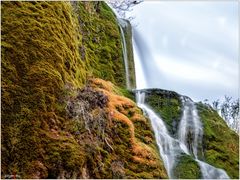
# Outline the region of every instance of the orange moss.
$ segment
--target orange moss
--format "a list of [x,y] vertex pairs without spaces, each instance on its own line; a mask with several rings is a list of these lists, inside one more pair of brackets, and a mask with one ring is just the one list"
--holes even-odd
[[143,115],[135,113],[132,118],[132,121],[142,121],[146,122],[146,119]]
[[[102,92],[109,98],[109,102],[107,107],[106,108],[107,113],[108,111],[109,116],[109,120],[113,119],[117,121],[119,121],[127,125],[130,133],[130,137],[131,149],[133,156],[133,160],[141,164],[146,164],[150,166],[156,166],[156,164],[158,164],[159,159],[158,155],[155,150],[150,146],[145,144],[135,137],[135,129],[134,122],[138,121],[141,122],[145,122],[147,121],[145,117],[143,116],[142,111],[138,108],[137,107],[136,103],[129,99],[123,96],[119,95],[119,93],[115,93],[119,91],[117,89],[111,82],[107,82],[100,79],[92,79],[88,82],[91,82],[90,86],[96,90]],[[134,114],[132,117],[128,117],[129,112],[132,112],[133,110]],[[149,142],[150,142],[149,137],[147,137]],[[163,172],[166,170],[162,170]]]
[[133,156],[133,160],[138,163],[146,164],[150,166],[155,166],[156,165],[156,161],[152,160],[147,160],[138,156]]

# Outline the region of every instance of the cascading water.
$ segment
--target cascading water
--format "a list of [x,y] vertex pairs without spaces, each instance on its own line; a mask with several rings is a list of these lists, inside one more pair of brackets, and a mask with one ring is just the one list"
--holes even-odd
[[204,162],[197,160],[198,163],[201,169],[202,174],[202,178],[205,179],[229,179],[229,177],[225,171],[221,169],[217,168],[214,167]]
[[136,41],[137,37],[133,37],[134,51],[134,57],[137,86],[136,97],[137,103],[138,105],[150,119],[154,132],[159,150],[169,177],[174,178],[172,170],[178,157],[184,153],[193,156],[193,159],[198,163],[201,170],[202,178],[207,179],[229,179],[229,178],[225,171],[221,169],[216,168],[198,159],[199,155],[203,158],[202,144],[203,128],[197,110],[193,101],[189,98],[182,96],[183,110],[183,114],[180,122],[178,128],[178,138],[173,138],[169,133],[167,129],[163,120],[148,106],[144,102],[145,98],[145,94],[143,88],[147,88],[146,73],[153,73],[143,68],[147,68],[146,63],[142,57],[145,51],[139,44],[144,44],[143,42]]
[[135,37],[136,32],[133,31],[133,39],[132,37],[133,45],[134,61],[136,77],[136,86],[138,89],[142,89],[147,87],[147,85],[143,69],[142,62],[141,64],[142,60],[141,61],[142,57],[140,53],[139,49],[141,49],[138,44]]
[[155,114],[153,110],[145,104],[144,105],[145,93],[140,90],[136,92],[137,102],[138,105],[144,112],[149,118],[151,120],[151,124],[153,128],[156,139],[157,144],[160,151],[160,154],[162,158],[169,177],[171,178],[173,177],[172,173],[172,169],[174,166],[176,159],[176,157],[185,152],[188,155],[188,151],[184,144],[182,143],[178,140],[171,137],[167,129],[163,120]]
[[198,113],[193,101],[190,98],[183,96],[180,98],[182,99],[182,103],[184,108],[182,117],[179,125],[178,132],[178,138],[188,149],[190,153],[194,155],[194,157],[198,158],[198,153],[201,153],[201,157],[202,155],[202,139],[203,133],[202,124],[200,120],[199,119]]
[[118,21],[121,34],[122,39],[123,55],[124,62],[125,68],[126,83],[127,89],[128,89],[132,88],[130,86],[129,72],[128,57],[127,49],[126,40],[124,33],[123,28],[127,26],[127,23],[123,20],[119,18],[118,17]]
[[224,170],[217,168],[214,167],[206,163],[199,160],[199,153],[203,158],[202,143],[203,129],[202,124],[198,115],[198,113],[194,103],[190,98],[183,96],[181,97],[184,110],[183,111],[183,115],[180,122],[178,129],[178,137],[179,141],[183,143],[188,149],[189,152],[193,155],[195,159],[198,163],[200,167],[202,175],[202,178],[207,179],[229,179],[229,178],[227,174]]

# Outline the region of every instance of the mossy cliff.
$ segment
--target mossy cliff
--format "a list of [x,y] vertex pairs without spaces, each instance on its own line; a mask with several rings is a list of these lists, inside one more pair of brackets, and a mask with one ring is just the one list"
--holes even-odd
[[173,174],[175,178],[182,179],[200,179],[201,177],[201,173],[200,168],[198,164],[193,158],[192,156],[184,154],[182,154],[178,159],[173,169]]
[[[166,178],[166,173],[159,155],[149,121],[143,116],[142,112],[133,101],[122,96],[133,97],[125,90],[118,87],[125,87],[125,79],[120,32],[115,16],[108,6],[103,2],[51,2],[2,2],[1,10],[2,14],[1,45],[1,68],[2,72],[1,91],[2,102],[1,109],[1,158],[1,174],[3,178],[15,174],[23,178]],[[112,83],[97,79],[88,80],[92,77],[99,77],[112,82]]]
[[145,94],[145,102],[152,107],[152,109],[160,115],[160,116],[165,122],[169,132],[174,135],[176,133],[178,124],[181,118],[181,102],[179,94],[178,94],[175,92],[166,90],[154,89],[148,89],[144,90]]
[[205,161],[210,164],[214,165],[216,167],[224,169],[226,171],[230,178],[235,179],[239,179],[239,136],[234,131],[229,128],[224,120],[219,116],[217,112],[210,107],[205,105],[201,103],[198,103],[198,110],[199,114],[204,126],[203,149],[204,149]]
[[[95,166],[99,166],[99,163],[103,162],[103,170],[99,170],[99,175],[95,174],[90,177],[101,178],[167,178],[166,172],[159,155],[153,132],[151,128],[150,121],[144,117],[142,112],[133,101],[123,96],[127,92],[116,87],[110,82],[106,82],[100,79],[94,79],[89,81],[88,87],[93,88],[94,90],[102,92],[108,99],[108,104],[106,107],[105,111],[107,119],[107,127],[103,136],[108,142],[103,143],[101,148],[105,151],[104,157],[96,160],[92,158],[93,166],[88,169],[95,169]],[[96,148],[96,145],[92,146]],[[98,140],[93,142],[98,142]],[[88,160],[87,162],[92,162]],[[97,126],[99,126],[98,122]]]
[[[15,174],[22,178],[167,178],[166,172],[159,154],[149,120],[143,114],[133,101],[134,95],[124,88],[126,84],[121,38],[117,19],[109,7],[103,2],[12,2],[1,2],[2,22],[1,35],[1,68],[2,72],[1,85],[1,143],[1,174],[3,178]],[[231,178],[238,178],[238,136],[230,130],[216,112],[202,104],[198,104],[198,111],[204,126],[204,149],[205,159],[208,163],[225,170]],[[171,134],[175,137],[182,110],[180,96],[175,92],[153,89],[155,90],[146,90],[146,102],[164,119]],[[182,155],[174,168],[174,174],[176,178],[200,178],[199,167],[194,161],[192,157]],[[127,43],[130,75],[131,81],[134,82],[133,63],[131,44],[131,32],[129,24],[124,30]]]
[[133,52],[132,35],[132,27],[129,21],[124,19],[119,19],[119,27],[120,25],[123,31],[124,35],[124,36],[126,43],[127,56],[126,60],[128,61],[125,66],[127,65],[129,75],[128,80],[129,78],[129,89],[133,89],[136,88],[135,70],[134,61]]
[[[203,142],[204,157],[205,157],[204,161],[218,168],[222,168],[226,171],[230,178],[239,179],[239,150],[238,152],[239,144],[239,136],[233,131],[229,128],[223,119],[219,116],[217,112],[208,106],[199,102],[197,105],[198,113],[203,124],[204,131]],[[174,92],[165,90],[157,89],[146,89],[145,92],[145,103],[147,104],[164,120],[169,131],[173,137],[177,137],[177,133],[176,130],[182,115],[182,106],[180,98],[180,95]],[[180,156],[174,168],[173,173],[176,178],[195,178],[197,179],[201,177],[200,169],[198,164],[194,161],[192,156]]]
[[121,41],[121,36],[117,20],[114,14],[110,8],[103,2],[82,2],[74,1],[73,4],[75,14],[76,14],[79,27],[79,32],[82,37],[80,41],[79,51],[81,60],[85,62],[88,77],[99,77],[110,81],[120,86],[125,87],[126,83],[123,56],[123,50]]
[[[160,117],[163,119],[167,128],[169,133],[174,137],[176,138],[177,136],[177,132],[179,123],[181,119],[182,111],[182,106],[180,96],[178,93],[171,91],[159,89],[146,89],[140,91],[144,91],[145,95],[145,103],[151,107],[158,115]],[[189,179],[197,179],[201,178],[201,175],[200,168],[196,161],[195,161],[193,157],[185,154],[180,154],[176,159],[176,161],[172,171],[172,175],[174,178]]]

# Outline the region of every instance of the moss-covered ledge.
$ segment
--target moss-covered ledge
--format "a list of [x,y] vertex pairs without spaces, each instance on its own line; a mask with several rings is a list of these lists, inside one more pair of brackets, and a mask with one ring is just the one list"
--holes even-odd
[[224,120],[220,117],[216,111],[202,103],[198,103],[197,106],[198,112],[203,124],[204,129],[203,144],[204,153],[205,157],[205,161],[211,165],[215,166],[215,167],[224,169],[231,178],[235,179],[239,179],[239,138],[238,134],[229,128]]
[[179,94],[173,91],[171,91],[160,89],[143,89],[145,90],[140,90],[145,93],[145,103],[149,105],[165,122],[167,128],[169,132],[174,136],[177,131],[178,124],[181,118],[181,113],[182,115],[181,109],[182,105]]

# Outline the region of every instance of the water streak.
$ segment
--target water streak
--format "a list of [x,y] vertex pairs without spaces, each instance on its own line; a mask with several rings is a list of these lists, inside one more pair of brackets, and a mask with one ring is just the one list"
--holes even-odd
[[146,77],[145,74],[143,67],[144,67],[141,62],[142,62],[141,58],[144,58],[140,55],[140,51],[141,51],[138,46],[138,43],[134,40],[136,40],[135,35],[136,32],[133,31],[133,35],[134,35],[132,39],[133,45],[134,62],[135,68],[136,81],[136,85],[137,89],[142,89],[147,88],[147,82],[145,78]]
[[196,158],[198,158],[198,153],[201,153],[201,157],[202,155],[202,139],[203,133],[202,124],[200,120],[199,119],[198,113],[194,103],[190,98],[183,96],[180,98],[182,99],[183,109],[183,114],[179,125],[178,132],[178,139],[187,147],[188,147],[189,152]]
[[201,169],[202,174],[202,178],[205,179],[229,179],[229,177],[226,172],[222,169],[218,168],[216,168],[202,161],[198,160],[197,161]]
[[153,59],[152,58],[150,52],[146,46],[146,44],[136,30],[133,30],[133,42],[134,58],[135,66],[137,91],[136,92],[136,98],[138,106],[140,107],[149,118],[153,129],[158,147],[166,169],[168,174],[169,178],[175,178],[174,175],[173,170],[175,166],[179,159],[184,153],[191,156],[199,165],[202,174],[202,178],[207,179],[211,178],[214,179],[227,179],[229,178],[227,174],[224,170],[214,167],[200,160],[204,159],[202,146],[203,130],[203,126],[198,115],[197,109],[194,103],[189,97],[181,96],[183,108],[183,112],[181,120],[178,126],[178,131],[177,136],[179,137],[174,138],[170,135],[166,127],[164,122],[150,107],[146,105],[145,100],[145,93],[143,89],[150,88],[148,84],[149,81],[158,82],[160,78],[155,75],[156,69],[151,64]]
[[119,18],[118,21],[121,34],[122,39],[123,55],[125,70],[126,81],[126,85],[127,89],[130,89],[131,88],[130,85],[129,67],[128,60],[128,56],[127,47],[125,35],[123,29],[124,28],[128,26],[128,25],[124,20]]
[[171,178],[173,177],[172,170],[174,166],[176,161],[176,157],[185,152],[187,154],[188,154],[187,149],[184,144],[183,144],[178,140],[171,137],[167,129],[163,120],[158,116],[156,114],[152,109],[145,104],[144,103],[145,97],[145,93],[141,91],[137,91],[136,96],[137,101],[138,105],[150,119],[154,132],[157,144],[160,151],[160,154],[162,158],[169,177]]
[[195,159],[198,163],[200,167],[202,175],[202,178],[207,179],[229,179],[227,173],[223,170],[219,168],[216,168],[200,160],[199,159],[199,154],[201,158],[202,156],[203,158],[202,143],[203,131],[203,127],[199,117],[198,114],[195,104],[190,98],[183,96],[181,98],[183,106],[183,114],[179,125],[178,132],[178,139],[187,147],[189,152],[193,155]]

